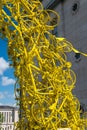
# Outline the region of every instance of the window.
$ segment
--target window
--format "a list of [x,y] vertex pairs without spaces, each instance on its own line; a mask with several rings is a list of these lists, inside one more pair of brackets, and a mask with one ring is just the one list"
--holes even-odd
[[10,126],[10,129],[12,129],[12,126]]
[[11,119],[10,115],[10,111],[9,114],[9,123],[10,121],[10,117]]
[[5,113],[5,123],[6,121],[6,111]]
[[10,111],[9,114],[9,122],[12,122],[12,115]]
[[[55,26],[54,28],[54,30],[52,30],[52,33],[53,35],[58,36],[58,26],[57,26],[57,18],[55,17],[52,19],[52,21],[51,21],[51,25]],[[56,25],[56,26],[55,26]]]
[[75,53],[75,62],[80,62],[81,60],[81,54],[79,53]]
[[[83,117],[84,113],[87,111],[86,106],[85,104],[81,103],[80,104],[80,116]],[[87,119],[87,115],[85,113],[85,115]]]
[[76,14],[78,12],[80,3],[78,2],[80,1],[77,1],[73,3],[72,8],[72,14]]
[[7,113],[7,123],[8,121],[8,111]]
[[72,10],[75,11],[77,10],[77,6],[78,6],[76,2],[72,7]]
[[55,26],[53,31],[52,29],[52,34],[56,36],[58,36],[57,26],[56,28]]
[[14,118],[15,114],[14,112],[15,112],[13,108],[12,113],[12,122],[14,122],[14,121],[15,116]]
[[80,53],[75,53],[75,58],[78,59],[80,58]]

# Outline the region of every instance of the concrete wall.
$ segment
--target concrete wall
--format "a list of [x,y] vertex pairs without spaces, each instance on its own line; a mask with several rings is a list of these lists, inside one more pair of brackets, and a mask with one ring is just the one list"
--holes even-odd
[[[85,11],[87,7],[87,0],[79,0],[79,4],[78,7],[79,5],[78,11],[74,14],[73,15],[72,8],[73,4],[78,1],[76,0],[66,0],[63,5],[64,9],[64,16],[65,20],[64,18],[65,26],[65,36],[67,39],[68,40],[72,43],[74,47],[82,52],[83,52],[87,53],[87,35],[86,37],[87,33],[87,11]],[[72,67],[75,72],[77,77],[77,81],[75,90],[74,92],[81,102],[87,104],[87,58],[83,56],[81,56],[81,60],[77,62],[76,63],[75,55],[76,54],[72,53],[69,58],[72,62],[73,63],[73,67]]]
[[[73,44],[73,46],[77,49],[82,52],[87,53],[87,10],[86,12],[87,6],[87,0],[64,0],[64,2],[57,3],[59,4],[53,9],[55,10],[59,13],[60,17],[60,23],[58,27],[58,36],[61,37],[63,36],[64,37]],[[87,105],[87,57],[80,55],[80,58],[78,59],[75,58],[75,53],[73,52],[69,54],[68,53],[68,58],[72,63],[72,68],[75,72],[77,77],[76,88],[74,90],[74,94],[79,98],[80,102]],[[73,12],[72,10],[74,3],[78,3],[78,7],[77,11]],[[43,0],[44,6],[47,6],[48,3],[46,1],[48,0]]]

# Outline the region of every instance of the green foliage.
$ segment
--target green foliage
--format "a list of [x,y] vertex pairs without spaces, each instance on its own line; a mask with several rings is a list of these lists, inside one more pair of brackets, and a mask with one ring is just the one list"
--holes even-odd
[[[3,121],[3,116],[0,112],[0,125],[1,125],[1,124]],[[0,130],[1,130],[1,126],[0,127]]]
[[0,122],[1,124],[3,120],[3,116],[0,112]]

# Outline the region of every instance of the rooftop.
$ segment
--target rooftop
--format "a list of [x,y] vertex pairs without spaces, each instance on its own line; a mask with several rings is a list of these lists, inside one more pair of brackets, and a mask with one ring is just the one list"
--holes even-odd
[[7,106],[3,105],[0,105],[0,109],[18,109],[18,107],[9,106],[5,105]]

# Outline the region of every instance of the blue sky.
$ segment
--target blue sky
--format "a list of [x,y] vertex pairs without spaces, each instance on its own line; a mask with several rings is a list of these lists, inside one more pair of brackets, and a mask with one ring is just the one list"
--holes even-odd
[[14,74],[14,70],[13,68],[9,66],[8,55],[7,51],[8,49],[8,44],[6,40],[4,40],[0,39],[0,105],[10,105],[14,106],[13,105],[15,106],[16,103],[14,93],[14,86],[15,80],[14,76],[13,72]]

